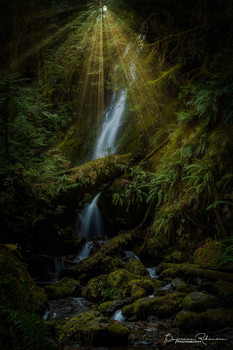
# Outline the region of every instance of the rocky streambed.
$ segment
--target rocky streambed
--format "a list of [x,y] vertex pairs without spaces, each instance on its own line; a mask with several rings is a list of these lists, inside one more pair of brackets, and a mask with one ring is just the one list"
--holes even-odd
[[49,306],[45,313],[44,318],[55,331],[61,349],[72,350],[82,347],[136,347],[163,349],[171,348],[180,349],[196,348],[219,349],[233,349],[233,274],[229,270],[222,271],[198,264],[193,261],[183,262],[179,259],[167,258],[157,266],[147,268],[139,259],[137,255],[129,252],[130,247],[135,238],[132,233],[125,233],[113,238],[88,258],[81,261],[73,267],[60,271],[60,278],[58,282],[46,286],[45,290],[49,298]]

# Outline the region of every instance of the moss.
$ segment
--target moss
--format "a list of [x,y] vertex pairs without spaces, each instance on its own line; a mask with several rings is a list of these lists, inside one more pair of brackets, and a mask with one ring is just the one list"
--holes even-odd
[[4,303],[5,307],[27,311],[34,313],[42,313],[46,310],[48,298],[43,288],[37,286],[34,281],[31,277],[26,269],[24,264],[19,260],[20,254],[18,248],[14,249],[13,245],[6,245],[8,246],[1,245],[0,250],[0,268],[1,290],[1,301]]
[[126,345],[128,340],[129,333],[129,329],[123,325],[111,322],[105,317],[97,311],[89,311],[76,316],[71,319],[63,326],[61,330],[60,339],[63,343],[67,343],[69,341],[76,341],[81,343],[82,345],[107,346],[114,344],[119,345]]
[[135,312],[137,319],[144,319],[148,317],[149,316],[155,316],[163,318],[166,317],[170,316],[178,311],[182,308],[182,303],[185,296],[185,294],[177,292],[173,292],[175,293],[169,293],[163,296],[162,296],[151,298],[147,300],[137,304],[135,308]]
[[162,318],[170,316],[179,311],[182,307],[183,299],[187,295],[183,293],[173,292],[162,296],[158,296],[151,298],[144,298],[136,300],[133,304],[125,306],[122,310],[122,314],[127,317],[135,316],[139,320],[144,320],[148,318],[146,317],[152,316],[156,316]]
[[101,275],[97,277],[90,280],[87,285],[83,290],[82,293],[83,297],[84,297],[92,301],[99,301],[103,299],[104,294],[108,287],[108,283],[107,282],[108,276],[106,275]]
[[128,337],[130,333],[129,329],[125,326],[121,324],[117,323],[113,323],[109,325],[108,329],[109,337],[113,339],[113,342],[110,344],[118,345],[127,344]]
[[124,269],[119,269],[109,274],[108,279],[108,285],[112,287],[113,288],[117,288],[123,290],[124,290],[130,281],[133,280],[141,278],[141,277],[131,273]]
[[194,291],[195,287],[186,283],[182,284],[181,284],[176,287],[176,291],[184,293],[189,293]]
[[186,253],[181,251],[175,250],[175,251],[165,257],[164,261],[174,263],[180,263],[184,262],[188,260],[187,254]]
[[105,250],[101,250],[87,259],[78,263],[75,267],[61,271],[60,278],[67,276],[76,279],[80,280],[81,283],[85,284],[92,278],[101,274],[108,274],[113,271],[118,269],[124,267],[124,263],[119,259],[108,256],[105,255]]
[[113,302],[114,301],[106,301],[108,302],[101,303],[98,308],[98,311],[103,314],[105,314],[105,313],[111,306]]
[[51,299],[57,299],[66,297],[71,296],[77,296],[78,288],[80,284],[79,281],[71,279],[71,278],[66,277],[55,283],[52,285],[46,286],[45,289],[50,300]]
[[233,322],[233,310],[225,309],[213,309],[200,313],[189,311],[182,311],[177,314],[174,321],[175,326],[179,327],[184,331],[192,331],[196,330],[205,331],[211,330],[212,331],[217,330],[218,332],[222,329],[226,327],[231,327]]
[[134,300],[144,297],[153,293],[154,288],[152,282],[148,279],[144,279],[138,280],[131,280],[126,287],[124,292],[125,296],[129,296]]
[[144,276],[148,276],[149,274],[147,270],[142,263],[142,262],[136,259],[133,259],[130,263],[126,264],[125,269],[128,271],[133,273],[137,275]]
[[232,303],[233,297],[233,283],[230,283],[225,281],[219,280],[213,284],[213,291],[218,297],[222,305],[227,307],[228,306]]
[[128,318],[134,315],[134,307],[132,303],[131,305],[127,305],[123,307],[121,311],[123,316],[126,316],[124,317]]
[[211,308],[216,308],[219,304],[218,298],[212,295],[206,293],[200,292],[194,292],[189,294],[184,298],[183,302],[183,306],[185,310],[190,311],[195,311],[197,312],[204,311]]
[[219,258],[222,256],[224,251],[223,246],[220,242],[215,241],[211,241],[206,243],[201,247],[199,248],[194,252],[194,263],[202,266],[214,268],[217,268]]
[[156,279],[151,279],[151,283],[153,287],[155,290],[160,288],[164,286],[164,282],[160,280]]
[[192,264],[185,263],[181,264],[163,263],[164,268],[165,268],[162,272],[159,279],[163,279],[168,277],[172,278],[176,277],[187,278],[191,276],[194,277],[199,277],[211,280],[220,280],[233,281],[233,274],[226,272],[224,272],[213,270],[201,268],[200,265]]

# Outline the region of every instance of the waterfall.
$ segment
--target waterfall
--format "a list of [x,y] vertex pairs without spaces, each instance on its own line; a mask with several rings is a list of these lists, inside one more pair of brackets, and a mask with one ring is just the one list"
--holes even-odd
[[156,268],[147,268],[148,271],[151,278],[158,278],[158,272]]
[[57,258],[54,260],[55,268],[55,273],[58,274],[59,274],[59,273],[62,269],[66,269],[65,268],[64,260],[59,258]]
[[116,150],[116,142],[118,134],[119,129],[121,125],[121,121],[123,113],[125,109],[126,101],[126,90],[121,90],[118,94],[114,93],[113,96],[110,107],[106,113],[105,112],[105,117],[103,125],[95,147],[92,159],[97,159],[102,157],[108,153],[114,153]]
[[120,309],[116,311],[111,318],[111,320],[115,320],[120,322],[124,322],[126,318],[122,315],[121,309]]
[[134,259],[138,260],[139,262],[140,260],[140,258],[132,251],[125,251],[123,252],[127,255],[126,256],[129,260],[130,261]]
[[78,261],[77,262],[85,259],[89,257],[91,252],[92,246],[93,248],[93,242],[91,241],[89,241],[85,243],[83,247],[78,254],[76,260],[74,261]]
[[[83,236],[88,241],[95,238],[102,236],[104,233],[104,229],[102,216],[97,205],[97,203],[100,193],[98,193],[94,198],[90,204],[86,206],[78,216],[76,226],[76,232],[80,235],[78,236]],[[88,247],[85,248],[88,249]]]

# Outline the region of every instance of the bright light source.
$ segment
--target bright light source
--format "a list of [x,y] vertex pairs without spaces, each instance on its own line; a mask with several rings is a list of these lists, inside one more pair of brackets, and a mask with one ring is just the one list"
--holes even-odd
[[103,11],[106,12],[107,10],[107,6],[105,4],[103,7]]

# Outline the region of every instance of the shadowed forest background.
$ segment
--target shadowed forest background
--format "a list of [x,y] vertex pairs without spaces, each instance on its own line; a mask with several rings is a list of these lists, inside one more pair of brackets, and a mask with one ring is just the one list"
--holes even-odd
[[[2,349],[79,349],[75,344],[82,346],[140,346],[169,348],[163,339],[168,332],[178,336],[204,331],[228,339],[219,348],[230,349],[232,345],[233,299],[233,102],[233,5],[231,0],[143,0],[110,0],[102,1],[62,0],[52,1],[2,0],[0,15],[1,30],[0,81],[0,214],[1,243],[0,248],[0,344]],[[80,310],[66,305],[72,298],[79,301]],[[67,311],[59,317],[50,311],[62,306]],[[87,219],[89,210],[99,211],[94,221]],[[213,343],[208,343],[207,349],[219,349]]]

